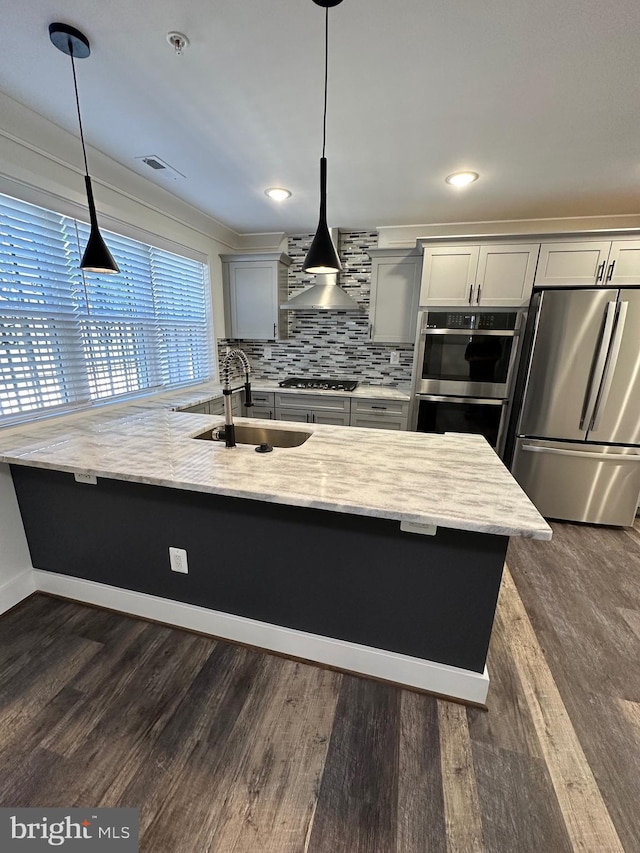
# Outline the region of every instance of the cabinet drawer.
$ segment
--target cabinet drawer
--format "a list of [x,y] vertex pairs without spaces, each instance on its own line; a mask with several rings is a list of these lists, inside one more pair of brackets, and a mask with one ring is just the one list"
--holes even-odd
[[244,409],[244,415],[245,417],[261,419],[274,419],[274,412],[273,407],[266,407],[254,405],[248,409]]
[[350,413],[350,397],[345,397],[316,394],[297,394],[275,393],[275,404],[276,408],[315,410],[318,411],[328,411]]
[[408,417],[409,405],[409,401],[391,400],[367,399],[361,399],[353,398],[351,402],[351,411],[352,415],[366,414],[367,415],[380,415]]
[[252,389],[252,397],[255,407],[268,407],[273,408],[274,404],[274,392],[256,391]]
[[369,413],[363,413],[359,414],[352,414],[350,424],[353,427],[358,427],[382,429],[397,430],[407,430],[408,424],[408,419],[406,416]]
[[284,408],[278,407],[275,411],[275,419],[303,423],[309,423],[311,422],[309,410],[290,408]]

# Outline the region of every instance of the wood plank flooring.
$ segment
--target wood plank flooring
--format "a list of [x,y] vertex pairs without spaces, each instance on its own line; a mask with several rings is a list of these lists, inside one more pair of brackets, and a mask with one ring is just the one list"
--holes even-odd
[[491,684],[487,712],[162,626],[36,594],[0,619],[0,806],[127,806],[140,808],[141,850],[151,853],[582,853],[639,853],[640,837],[640,528],[624,530],[555,523],[553,542],[511,541],[489,657]]

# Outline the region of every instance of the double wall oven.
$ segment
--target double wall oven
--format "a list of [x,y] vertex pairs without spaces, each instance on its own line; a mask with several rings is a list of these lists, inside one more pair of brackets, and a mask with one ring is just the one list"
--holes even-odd
[[501,453],[504,441],[510,388],[518,349],[518,336],[525,312],[503,311],[450,311],[438,309],[421,312],[414,381],[416,403],[417,431],[442,433],[447,432],[478,433],[484,435],[497,452]]

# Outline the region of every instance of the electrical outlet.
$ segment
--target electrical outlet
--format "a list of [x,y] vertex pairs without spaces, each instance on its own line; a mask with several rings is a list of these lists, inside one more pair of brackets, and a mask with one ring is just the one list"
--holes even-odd
[[400,355],[398,351],[391,351],[390,354],[390,364],[394,365],[398,365],[400,362]]
[[271,359],[272,355],[272,347],[268,345],[263,347],[263,357],[266,359]]
[[183,549],[173,547],[169,547],[170,566],[172,571],[187,574],[188,572],[187,551]]

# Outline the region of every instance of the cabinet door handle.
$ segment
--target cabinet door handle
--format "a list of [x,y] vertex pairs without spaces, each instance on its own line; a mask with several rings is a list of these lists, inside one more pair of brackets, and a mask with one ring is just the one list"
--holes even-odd
[[372,339],[373,335],[373,325],[371,322],[369,325],[369,338]]
[[606,264],[606,261],[603,261],[598,267],[596,279],[596,283],[600,282],[602,280]]
[[476,300],[476,305],[478,305],[480,304],[481,294],[481,287],[482,286],[478,285],[478,290]]
[[473,287],[473,286],[474,285],[470,285],[469,292],[468,302],[471,306],[472,303]]
[[277,325],[274,321],[273,327],[273,331],[274,339],[276,338]]
[[606,281],[609,282],[612,280],[614,268],[616,261],[614,260],[609,266],[606,278]]

